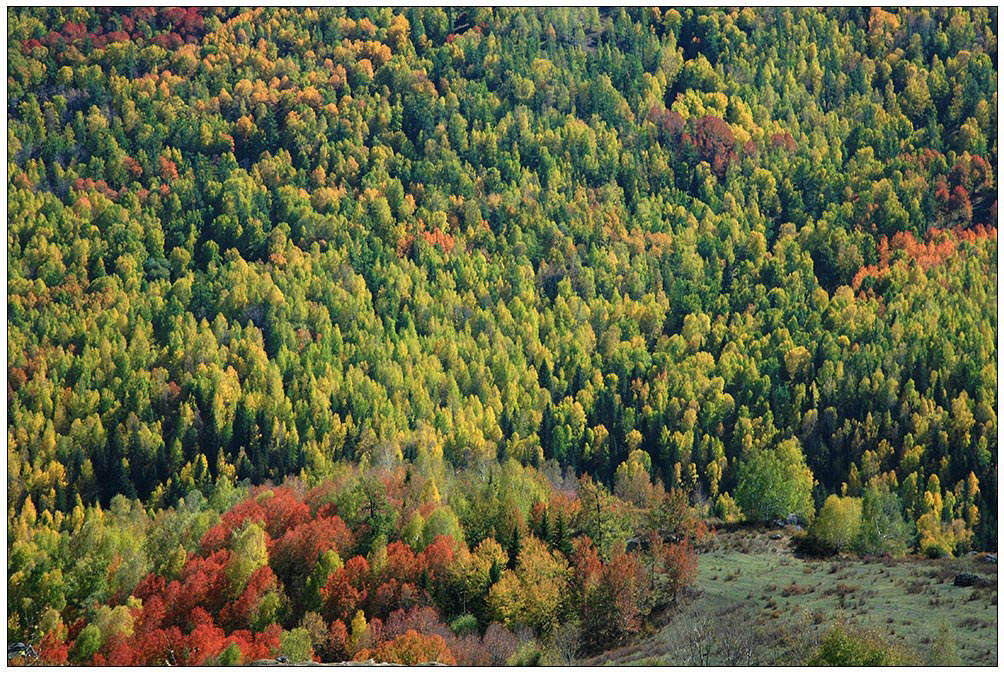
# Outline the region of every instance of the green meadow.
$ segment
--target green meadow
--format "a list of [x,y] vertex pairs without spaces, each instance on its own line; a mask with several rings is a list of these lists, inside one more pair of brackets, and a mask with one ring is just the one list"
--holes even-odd
[[[997,665],[997,566],[973,557],[931,560],[912,557],[897,560],[838,557],[823,559],[800,558],[793,553],[789,532],[743,529],[719,534],[699,556],[699,573],[695,590],[668,619],[668,624],[633,646],[605,654],[589,662],[644,665],[757,664],[804,661],[836,623],[867,629],[894,647],[902,647],[921,664],[931,663],[939,630],[945,628],[963,665]],[[985,587],[957,587],[952,583],[959,572],[975,573],[989,582]],[[714,651],[714,640],[724,640],[723,651]]]

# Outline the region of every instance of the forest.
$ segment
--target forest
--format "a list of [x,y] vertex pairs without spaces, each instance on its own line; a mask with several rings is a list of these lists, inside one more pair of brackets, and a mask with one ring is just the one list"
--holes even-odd
[[667,620],[695,582],[699,549],[718,527],[797,520],[809,545],[828,552],[944,558],[997,549],[997,9],[991,8],[502,9],[482,8],[70,8],[8,8],[7,319],[7,638],[32,644],[43,664],[243,664],[258,659],[494,665],[567,662],[631,642]]

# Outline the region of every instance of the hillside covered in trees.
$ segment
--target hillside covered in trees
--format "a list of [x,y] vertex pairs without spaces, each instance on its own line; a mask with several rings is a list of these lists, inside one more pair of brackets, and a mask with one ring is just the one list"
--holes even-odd
[[693,579],[706,522],[773,521],[794,514],[818,542],[863,553],[944,556],[997,548],[997,9],[349,9],[17,8],[8,10],[7,332],[8,640],[34,643],[48,663],[233,663],[274,656],[473,664],[546,662],[553,653],[588,654],[626,642],[662,619]]

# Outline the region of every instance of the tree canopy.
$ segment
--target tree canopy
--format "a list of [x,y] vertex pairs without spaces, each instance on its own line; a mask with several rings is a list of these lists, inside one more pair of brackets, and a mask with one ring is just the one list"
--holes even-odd
[[[634,569],[620,546],[643,531],[663,533],[690,515],[766,521],[795,513],[808,524],[830,496],[862,499],[861,549],[916,547],[933,555],[997,548],[997,12],[996,8],[215,8],[21,7],[8,10],[8,637],[49,642],[57,659],[112,661],[121,643],[172,627],[172,650],[148,650],[165,662],[199,638],[200,661],[233,662],[276,649],[344,657],[363,651],[402,662],[452,649],[449,633],[405,625],[384,639],[393,608],[437,605],[440,616],[550,628],[553,619],[486,586],[515,588],[531,568],[561,593],[577,538],[588,537],[603,562]],[[192,587],[192,619],[171,624],[125,602],[149,576]],[[581,595],[616,612],[614,643],[647,615],[638,580],[610,577]],[[326,494],[310,504],[278,488],[289,480]],[[490,538],[498,549],[476,563],[464,556]],[[221,614],[212,597],[238,597],[234,613]],[[419,575],[401,569],[408,552],[423,558]],[[509,642],[497,629],[478,636]]]

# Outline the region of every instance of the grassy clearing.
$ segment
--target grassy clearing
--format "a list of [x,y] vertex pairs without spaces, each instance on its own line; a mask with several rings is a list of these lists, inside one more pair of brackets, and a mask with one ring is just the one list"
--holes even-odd
[[[695,595],[662,630],[632,647],[605,655],[592,663],[668,664],[701,662],[703,654],[698,651],[703,628],[710,629],[730,614],[741,614],[736,626],[758,624],[761,647],[775,650],[769,656],[792,665],[823,636],[833,623],[840,620],[880,632],[891,642],[913,651],[924,664],[939,627],[946,625],[955,638],[959,656],[965,665],[997,665],[997,567],[973,558],[933,560],[910,558],[896,561],[849,558],[814,560],[797,558],[792,554],[789,535],[773,531],[740,530],[720,534],[699,557],[699,575]],[[973,572],[989,580],[992,587],[964,588],[952,585],[958,572]],[[711,658],[704,663],[722,663]]]

